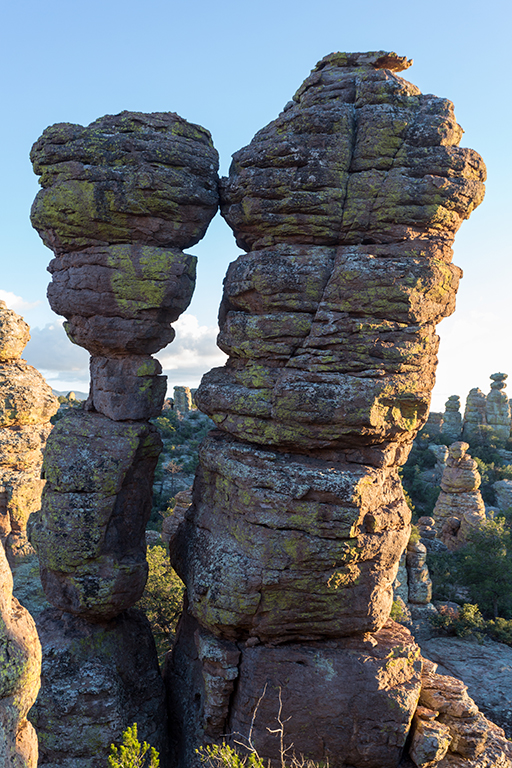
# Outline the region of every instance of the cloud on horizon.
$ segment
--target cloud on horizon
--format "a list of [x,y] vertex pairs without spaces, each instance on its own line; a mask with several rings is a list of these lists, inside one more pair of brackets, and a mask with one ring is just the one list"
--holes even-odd
[[37,306],[41,303],[39,300],[31,303],[26,301],[21,297],[11,292],[0,289],[0,300],[4,301],[8,308],[18,312],[22,310],[28,310]]
[[[27,362],[39,370],[54,389],[87,391],[89,382],[89,353],[85,350],[69,341],[60,319],[39,328],[35,327],[31,328],[31,338],[23,355]],[[203,374],[213,367],[222,366],[227,358],[225,354],[216,347],[217,326],[200,325],[194,314],[183,314],[174,325],[176,332],[176,338],[169,346],[156,355],[169,379],[169,389],[176,385],[197,386]]]

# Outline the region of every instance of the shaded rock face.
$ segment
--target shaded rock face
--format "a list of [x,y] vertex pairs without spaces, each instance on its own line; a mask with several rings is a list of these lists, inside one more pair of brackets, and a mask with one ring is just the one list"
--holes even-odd
[[54,609],[43,611],[38,620],[44,651],[42,689],[34,714],[41,741],[41,764],[54,768],[93,768],[105,764],[111,741],[119,740],[126,727],[137,721],[140,736],[151,742],[166,760],[166,725],[163,683],[149,626],[129,610],[142,594],[147,576],[145,525],[150,515],[153,475],[162,444],[156,429],[147,420],[160,412],[167,388],[160,364],[150,356],[175,337],[171,325],[190,303],[195,282],[196,258],[181,251],[201,240],[218,206],[217,175],[218,159],[209,132],[171,113],[124,113],[102,117],[87,127],[62,123],[48,128],[32,148],[31,159],[43,187],[32,207],[32,223],[55,255],[49,267],[53,279],[47,293],[52,309],[65,317],[68,337],[91,352],[91,388],[84,410],[74,410],[59,421],[48,442],[43,469],[46,483],[41,510],[31,522],[31,538],[39,557],[42,586]]
[[449,454],[441,481],[441,491],[433,511],[439,538],[451,550],[459,549],[467,540],[468,533],[475,527],[485,522],[485,506],[479,489],[481,481],[476,462],[467,452],[469,444],[458,440],[449,447]]
[[38,761],[38,741],[33,727],[27,719],[27,713],[35,700],[40,686],[41,654],[41,647],[34,622],[28,612],[12,594],[13,584],[12,575],[6,557],[3,545],[0,541],[0,753],[3,765],[7,768],[36,768]]
[[165,755],[166,751],[166,718],[162,679],[159,673],[156,653],[149,623],[139,611],[132,609],[103,624],[93,624],[50,607],[38,617],[37,626],[43,648],[42,683],[41,693],[30,713],[30,718],[39,735],[41,755],[39,765],[67,768],[104,768],[111,743],[120,741],[127,724],[137,723],[139,739],[148,741]]
[[58,401],[53,395],[51,389],[39,372],[20,358],[24,348],[30,338],[29,327],[22,318],[0,301],[0,538],[12,563],[17,555],[27,554],[30,549],[26,535],[27,522],[30,515],[40,507],[41,492],[44,484],[40,476],[43,457],[42,452],[51,429],[50,419],[58,410]]
[[[256,738],[259,753],[279,765],[279,743],[266,730],[275,719],[280,686],[286,737],[296,751],[339,768],[398,766],[419,694],[411,635],[387,623],[399,560],[409,538],[410,518],[396,470],[406,459],[414,436],[427,419],[438,345],[435,324],[453,311],[460,270],[451,264],[451,243],[460,224],[482,199],[485,168],[477,153],[457,146],[462,134],[450,102],[423,94],[396,74],[411,63],[393,53],[330,54],[318,64],[277,119],[257,133],[252,142],[234,155],[229,177],[221,181],[221,210],[244,253],[228,267],[219,317],[219,346],[230,356],[227,364],[204,375],[195,402],[219,426],[204,441],[191,505],[168,533],[172,563],[187,585],[188,603],[166,671],[177,762],[189,768],[199,745],[238,730],[247,739],[257,702],[263,714]],[[423,577],[422,553],[415,553],[410,565]],[[397,676],[389,679],[395,659]]]

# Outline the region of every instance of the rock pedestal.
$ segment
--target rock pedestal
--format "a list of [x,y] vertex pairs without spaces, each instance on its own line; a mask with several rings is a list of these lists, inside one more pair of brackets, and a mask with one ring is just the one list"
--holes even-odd
[[219,427],[203,442],[192,504],[170,536],[171,561],[187,585],[188,607],[166,668],[176,760],[183,767],[193,764],[197,746],[236,733],[251,737],[259,754],[280,765],[279,740],[266,729],[278,728],[279,696],[286,745],[333,768],[397,767],[420,692],[417,647],[408,633],[388,620],[398,562],[409,538],[410,516],[397,473],[428,414],[438,346],[435,324],[453,311],[460,270],[451,264],[451,244],[458,227],[483,197],[484,166],[477,153],[457,146],[462,134],[449,101],[425,95],[396,73],[411,65],[405,58],[382,52],[330,54],[318,64],[280,115],[234,156],[228,178],[221,181],[221,210],[244,253],[228,267],[219,318],[219,346],[230,356],[226,365],[205,375],[196,394],[196,403]]
[[[151,508],[153,474],[162,445],[156,429],[147,420],[160,412],[166,391],[166,380],[152,354],[174,339],[171,324],[190,303],[195,281],[195,257],[181,251],[200,240],[217,208],[217,155],[208,132],[173,113],[125,113],[103,117],[86,127],[62,123],[48,128],[32,148],[31,159],[43,187],[32,207],[32,223],[55,254],[49,268],[53,278],[47,293],[52,308],[67,319],[65,327],[70,339],[90,351],[91,389],[84,410],[74,411],[59,421],[48,442],[43,469],[46,482],[41,511],[31,520],[31,539],[39,556],[42,585],[52,606],[37,619],[44,651],[43,685],[34,716],[41,737],[42,765],[94,768],[105,763],[111,741],[119,741],[124,729],[137,721],[140,738],[148,740],[166,758],[166,729],[163,686],[149,626],[130,609],[142,594],[147,576],[145,529]],[[73,689],[67,704],[62,703],[62,691]]]
[[22,556],[32,550],[27,540],[26,528],[29,515],[40,508],[41,493],[44,483],[41,479],[42,452],[51,429],[50,419],[58,409],[59,405],[49,386],[38,371],[21,359],[21,354],[30,337],[29,327],[22,318],[0,301],[0,538],[5,548],[8,559],[13,563],[17,555]]
[[496,373],[491,375],[491,390],[487,396],[486,403],[486,422],[492,429],[495,435],[501,440],[505,441],[510,437],[511,425],[511,410],[508,398],[505,392],[506,384],[505,380],[508,378],[508,374],[502,373]]
[[460,441],[452,444],[449,448],[449,455],[441,481],[441,491],[433,511],[439,538],[451,550],[459,549],[467,540],[467,535],[471,530],[485,522],[485,506],[479,490],[481,480],[476,463],[467,452],[469,445]]

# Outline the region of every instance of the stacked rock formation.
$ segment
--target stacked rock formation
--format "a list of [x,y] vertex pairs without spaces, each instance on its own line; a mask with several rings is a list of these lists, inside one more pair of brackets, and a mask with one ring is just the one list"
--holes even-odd
[[[39,623],[43,647],[50,648],[43,666],[43,681],[36,719],[43,732],[44,764],[92,767],[104,764],[109,745],[133,720],[133,701],[138,701],[139,713],[136,719],[141,736],[165,753],[165,722],[162,716],[163,690],[149,625],[127,611],[141,596],[147,576],[144,533],[151,506],[153,472],[161,449],[160,437],[148,419],[161,411],[167,382],[152,354],[170,342],[175,334],[169,323],[175,321],[191,300],[195,278],[195,257],[181,252],[200,240],[217,208],[217,155],[208,132],[173,113],[123,113],[101,118],[87,127],[62,123],[48,128],[34,146],[30,155],[43,187],[32,207],[32,223],[56,256],[48,267],[54,278],[47,292],[52,309],[68,318],[65,327],[70,339],[91,352],[91,388],[85,410],[74,410],[58,422],[48,442],[43,469],[46,481],[41,511],[31,526],[31,539],[38,553],[43,588],[56,611],[42,614]],[[91,707],[91,692],[87,686],[77,689],[75,706],[62,713],[55,692],[63,683],[63,664],[83,666],[83,645],[76,638],[90,638],[93,645],[107,644],[110,652],[97,655],[103,683],[95,689],[100,700],[104,690],[117,698],[117,705]],[[77,734],[86,708],[92,715],[80,736],[58,746],[51,732],[51,721],[67,719],[68,732]],[[142,677],[159,679],[159,694],[151,685],[144,694],[134,682]],[[119,656],[111,652],[118,636]],[[126,640],[132,635],[138,636],[138,644]],[[87,628],[98,623],[102,631]],[[141,652],[149,643],[152,652]]]
[[21,355],[30,337],[29,327],[21,317],[0,301],[0,539],[5,547],[9,561],[13,563],[16,556],[26,554],[30,549],[26,534],[27,521],[32,512],[39,510],[42,487],[45,483],[41,479],[42,451],[51,430],[50,418],[57,412],[59,405],[49,386],[38,371],[21,359]]
[[412,63],[391,53],[330,54],[317,65],[280,116],[257,134],[250,145],[235,154],[229,176],[221,184],[222,212],[244,252],[228,269],[221,308],[219,346],[230,355],[226,365],[205,375],[196,395],[197,405],[220,427],[203,442],[192,504],[169,543],[173,565],[187,585],[188,605],[167,670],[178,762],[191,765],[197,745],[230,733],[249,734],[263,759],[279,760],[279,740],[271,734],[281,695],[287,742],[295,751],[334,766],[397,766],[420,691],[418,650],[409,634],[388,619],[399,558],[409,538],[410,521],[397,470],[406,459],[413,437],[427,419],[438,345],[434,324],[453,311],[460,270],[451,264],[451,244],[458,227],[483,197],[484,166],[477,153],[457,146],[462,134],[449,101],[426,95],[396,74]]
[[441,429],[441,433],[446,437],[454,441],[459,440],[461,436],[462,428],[462,419],[460,411],[460,399],[458,395],[451,395],[445,404],[445,411],[443,415],[443,423]]
[[174,402],[173,407],[176,412],[182,414],[186,414],[192,410],[193,403],[191,391],[189,387],[181,386],[174,386]]
[[508,374],[498,372],[491,375],[491,390],[487,396],[485,408],[486,419],[487,425],[491,427],[495,435],[501,440],[506,440],[510,437],[511,429],[511,408],[505,391]]
[[471,440],[478,439],[482,434],[482,428],[486,423],[486,395],[477,387],[470,390],[467,396],[463,424],[463,431],[462,435],[465,440]]
[[467,535],[469,531],[485,522],[485,506],[479,488],[482,481],[476,463],[467,452],[469,444],[458,440],[449,447],[449,455],[441,481],[441,491],[434,508],[433,515],[436,522],[439,537],[450,550],[455,550],[461,547],[467,540]]

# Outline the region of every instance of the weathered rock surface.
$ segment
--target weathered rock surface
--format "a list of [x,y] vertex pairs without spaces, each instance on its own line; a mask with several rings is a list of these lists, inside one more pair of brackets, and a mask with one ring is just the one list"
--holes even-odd
[[486,399],[486,422],[490,426],[497,437],[502,440],[506,440],[510,437],[511,425],[511,410],[507,395],[504,390],[506,386],[505,380],[509,377],[504,373],[496,373],[491,375],[491,390]]
[[410,511],[404,499],[396,469],[380,469],[337,461],[326,461],[255,448],[218,433],[209,433],[200,450],[200,470],[195,483],[194,501],[170,545],[172,564],[187,586],[191,613],[212,632],[228,639],[244,639],[249,636],[276,643],[306,639],[334,637],[380,629],[389,615],[398,561],[409,537]]
[[444,544],[451,550],[459,549],[467,540],[467,535],[471,530],[485,522],[485,506],[479,490],[481,480],[476,461],[467,453],[468,443],[459,441],[452,444],[449,448],[449,454],[441,482],[441,491],[434,508],[433,515],[435,519],[439,537]]
[[443,415],[443,423],[441,429],[441,433],[446,437],[454,441],[458,441],[460,439],[462,430],[462,417],[460,413],[460,399],[458,395],[451,395],[445,404],[445,411]]
[[468,688],[468,692],[479,708],[487,717],[504,729],[508,738],[512,738],[512,647],[486,639],[482,645],[464,639],[437,637],[422,642],[422,653],[439,666],[438,670],[441,674],[454,676],[462,680]]
[[81,618],[49,608],[38,617],[37,626],[43,649],[42,683],[41,692],[29,715],[38,733],[40,754],[39,765],[50,768],[104,768],[111,743],[121,741],[123,731],[136,721],[140,740],[146,740],[162,753],[162,760],[166,760],[167,746],[165,699],[163,683],[159,670],[156,651],[148,622],[139,611],[132,609],[103,624],[93,624]]
[[51,429],[50,419],[58,409],[58,403],[49,386],[38,371],[19,358],[30,337],[29,327],[21,317],[0,302],[0,539],[6,548],[8,558],[12,561],[18,555],[24,555],[31,549],[27,543],[26,528],[29,516],[40,507],[41,492],[44,484],[40,477],[43,449]]
[[12,591],[13,585],[12,576],[2,543],[0,543],[0,757],[5,768],[36,768],[38,761],[38,748],[37,737],[32,726],[27,720],[27,714],[37,695],[40,683],[41,655],[41,647],[33,619],[13,596]]
[[140,420],[159,416],[167,389],[167,378],[161,375],[162,369],[160,363],[149,356],[136,355],[120,358],[92,357],[90,362],[91,378],[91,389],[88,403],[98,412],[115,421],[126,420]]
[[426,563],[427,555],[427,550],[424,544],[420,542],[413,542],[409,541],[407,548],[406,562],[408,581],[408,602],[423,605],[431,602],[432,595],[432,583]]
[[173,392],[174,392],[173,405],[174,410],[183,414],[188,413],[192,408],[193,402],[190,388],[185,386],[175,386]]
[[461,135],[449,101],[424,95],[396,74],[406,61],[380,52],[369,54],[330,54],[319,63],[282,114],[254,137],[252,143],[235,154],[228,179],[222,181],[222,213],[234,231],[239,245],[250,253],[242,256],[228,268],[220,317],[219,346],[231,356],[227,366],[205,376],[196,396],[199,407],[213,417],[220,428],[247,441],[309,450],[407,440],[427,419],[438,341],[433,325],[452,312],[460,271],[450,264],[450,242],[461,222],[481,199],[484,167],[473,151],[456,148]]
[[84,127],[76,124],[60,123],[47,128],[32,148],[31,157],[35,172],[40,175],[42,188],[33,204],[31,219],[46,245],[60,255],[96,246],[136,242],[148,246],[179,248],[191,247],[202,238],[217,208],[218,200],[216,176],[218,158],[208,131],[170,112],[147,114],[126,111],[116,115],[107,115]]
[[[420,768],[490,768],[496,766],[500,768],[510,768],[512,764],[512,749],[502,729],[488,720],[480,712],[474,701],[467,695],[467,686],[457,679],[436,673],[437,664],[424,659],[421,682],[421,690],[410,751],[411,757],[427,758],[414,763]],[[432,760],[437,746],[439,756],[444,751],[446,756]],[[446,752],[446,743],[449,739],[449,746]]]
[[502,480],[500,481],[496,481],[493,485],[496,495],[496,501],[499,508],[502,512],[506,512],[512,510],[512,480]]
[[[387,622],[399,560],[409,536],[409,512],[398,484],[397,467],[406,460],[414,435],[427,419],[438,345],[435,324],[453,311],[460,270],[451,264],[451,241],[461,222],[482,199],[485,170],[478,154],[456,147],[462,135],[449,101],[422,94],[395,73],[411,65],[405,58],[382,52],[328,55],[316,67],[278,118],[256,134],[252,142],[234,155],[229,177],[221,181],[221,210],[244,253],[228,268],[219,318],[219,346],[230,356],[226,365],[205,375],[196,394],[196,403],[220,428],[203,442],[191,507],[169,524],[170,558],[187,585],[188,604],[167,669],[177,764],[191,766],[197,745],[237,732],[247,738],[257,708],[252,735],[261,756],[279,764],[278,740],[268,732],[278,713],[278,691],[281,687],[286,738],[297,752],[339,768],[397,767],[418,697],[410,635]],[[424,591],[417,599],[427,597],[423,551],[414,553],[410,565]]]
[[[282,720],[287,722],[285,726],[285,746],[293,745],[293,750],[317,760],[327,759],[334,768],[349,766],[372,768],[389,768],[397,766],[418,699],[421,667],[418,648],[408,630],[390,621],[376,634],[358,635],[325,643],[289,644],[285,646],[241,645],[217,639],[184,614],[175,653],[165,668],[174,720],[171,724],[171,741],[183,750],[174,757],[182,764],[195,764],[194,748],[229,733],[236,742],[248,738],[253,712],[255,716],[252,732],[253,742],[263,759],[279,760],[279,738],[268,730],[278,726],[279,691],[282,699]],[[178,728],[186,728],[186,739],[172,739]],[[233,695],[235,677],[238,681]]]
[[155,428],[144,422],[118,423],[98,414],[76,411],[61,419],[55,427],[47,444],[43,468],[46,484],[43,494],[41,511],[31,519],[30,536],[40,561],[42,583],[48,598],[55,607],[95,620],[112,618],[135,603],[142,593],[147,577],[147,564],[145,558],[145,526],[150,515],[152,478],[161,447],[161,440]]

